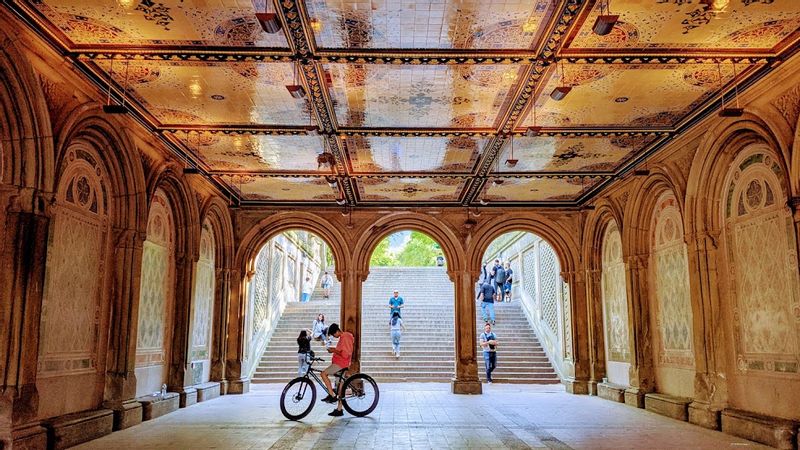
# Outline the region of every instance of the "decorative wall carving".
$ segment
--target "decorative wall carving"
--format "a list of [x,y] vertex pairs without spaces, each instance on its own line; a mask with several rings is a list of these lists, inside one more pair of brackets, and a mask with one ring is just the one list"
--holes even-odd
[[213,310],[215,284],[215,246],[214,235],[210,224],[207,220],[202,227],[200,243],[200,253],[196,271],[194,309],[191,358],[193,361],[209,359],[209,348]]
[[104,255],[107,230],[106,195],[100,168],[93,157],[84,151],[70,150],[67,156],[69,162],[60,182],[53,211],[55,219],[49,243],[40,333],[40,348],[38,366],[39,378],[69,374],[90,373],[98,370],[98,349],[101,331],[99,327],[104,267]]
[[174,274],[174,240],[172,232],[175,227],[170,205],[163,191],[159,190],[155,193],[150,209],[147,230],[147,238],[144,243],[143,250],[137,342],[137,367],[164,364],[168,344],[166,340],[170,300],[172,293]]
[[560,273],[557,257],[552,247],[543,242],[539,244],[540,254],[540,266],[541,314],[542,320],[555,336],[559,336],[558,299],[558,295],[560,279],[559,273]]
[[605,335],[607,348],[607,357],[608,361],[630,362],[630,355],[628,325],[628,316],[625,266],[622,255],[622,246],[620,233],[615,222],[611,221],[605,232],[602,245],[602,274],[601,278],[602,290]]
[[729,275],[736,300],[733,312],[738,370],[778,373],[797,373],[800,365],[798,359],[800,355],[800,290],[794,229],[791,213],[787,205],[785,185],[781,179],[782,170],[770,155],[759,151],[738,160],[728,177],[724,211],[725,223],[725,241],[729,266]]
[[692,367],[694,362],[692,343],[692,314],[689,281],[687,247],[683,240],[683,230],[682,219],[675,196],[669,192],[663,194],[659,199],[653,215],[651,228],[651,261],[650,265],[653,283],[652,297],[654,298],[654,309],[657,330],[659,334],[656,363],[660,365],[671,365],[683,367]]
[[800,115],[800,87],[795,86],[795,87],[789,90],[783,95],[779,97],[774,101],[774,105],[789,124],[790,126],[794,126],[797,122],[798,118]]

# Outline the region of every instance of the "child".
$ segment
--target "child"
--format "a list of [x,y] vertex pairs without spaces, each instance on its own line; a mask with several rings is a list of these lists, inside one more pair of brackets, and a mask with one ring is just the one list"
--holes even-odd
[[299,335],[297,339],[298,347],[298,376],[303,377],[308,369],[308,364],[306,360],[307,355],[310,351],[310,341],[311,337],[306,330],[301,330]]

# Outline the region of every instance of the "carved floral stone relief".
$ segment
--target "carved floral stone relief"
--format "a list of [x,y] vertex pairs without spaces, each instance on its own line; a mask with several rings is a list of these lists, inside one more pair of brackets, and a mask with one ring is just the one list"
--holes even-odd
[[622,248],[621,237],[616,223],[612,221],[607,227],[602,246],[602,279],[601,277],[604,318],[604,327],[607,346],[607,357],[608,361],[629,362],[631,356],[628,337],[628,317],[625,272],[625,266],[622,255]]

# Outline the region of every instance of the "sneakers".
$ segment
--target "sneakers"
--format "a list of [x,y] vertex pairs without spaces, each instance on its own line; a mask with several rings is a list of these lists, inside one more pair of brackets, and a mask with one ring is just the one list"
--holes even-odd
[[493,381],[492,380],[488,380],[487,383],[489,384],[493,384]]
[[494,327],[495,324],[495,320],[492,320],[491,323]]
[[323,397],[322,401],[328,403],[332,403],[337,402],[338,399],[335,397],[329,394],[324,398]]
[[395,353],[395,357],[398,358],[400,357],[400,353],[399,351]]
[[327,415],[334,417],[339,417],[343,416],[343,411],[338,409],[335,409]]

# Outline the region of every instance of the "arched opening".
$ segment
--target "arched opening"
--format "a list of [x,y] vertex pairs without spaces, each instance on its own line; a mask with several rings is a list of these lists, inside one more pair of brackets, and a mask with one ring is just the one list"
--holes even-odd
[[[249,375],[253,383],[285,382],[298,374],[298,337],[301,330],[313,330],[315,320],[320,313],[325,317],[325,327],[339,320],[341,286],[336,278],[335,260],[331,249],[323,238],[312,232],[299,229],[289,229],[273,236],[261,245],[252,262],[252,274],[247,289],[244,358]],[[317,348],[312,341],[312,349],[321,350],[325,337],[318,334]]]
[[[480,379],[488,381],[489,375],[496,382],[555,384],[564,373],[564,362],[572,359],[572,332],[568,285],[561,278],[561,264],[555,249],[542,237],[527,231],[510,231],[497,237],[489,243],[483,255],[481,267],[476,286],[477,355]],[[495,339],[498,345],[491,344]]]
[[440,244],[426,233],[414,230],[400,230],[386,235],[377,243],[370,255],[369,274],[362,287],[361,306],[361,371],[369,374],[379,381],[449,382],[453,378],[455,367],[454,307],[455,301],[454,285],[447,275],[448,262]]

